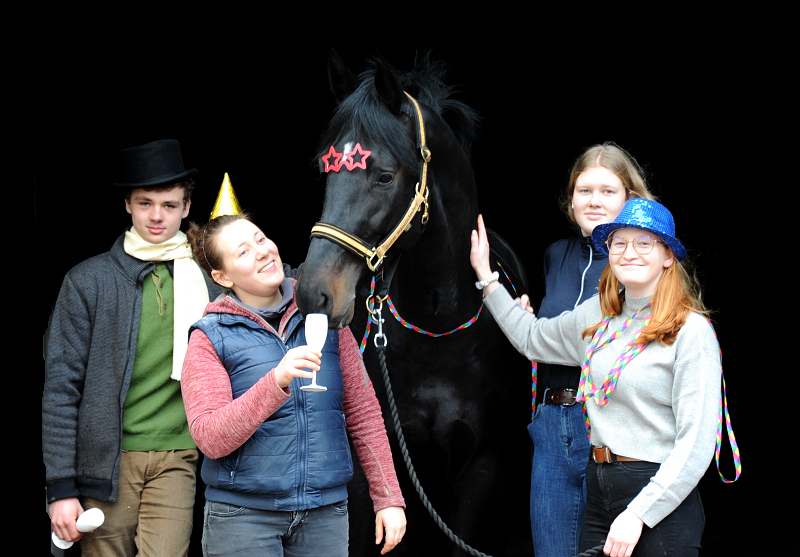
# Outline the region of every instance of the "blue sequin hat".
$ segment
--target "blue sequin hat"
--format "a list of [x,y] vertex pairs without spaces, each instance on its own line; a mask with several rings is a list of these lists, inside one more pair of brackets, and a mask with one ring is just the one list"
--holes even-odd
[[634,198],[627,201],[617,218],[611,223],[600,224],[595,227],[592,234],[592,239],[596,248],[604,254],[608,254],[606,242],[610,234],[616,230],[627,228],[638,228],[655,233],[673,252],[679,261],[685,259],[687,255],[685,248],[675,237],[675,228],[673,216],[667,208],[657,202],[641,198]]

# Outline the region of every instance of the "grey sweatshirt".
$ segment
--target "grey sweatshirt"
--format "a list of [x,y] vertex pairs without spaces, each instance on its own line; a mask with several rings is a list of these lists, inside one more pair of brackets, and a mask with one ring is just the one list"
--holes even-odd
[[[674,342],[669,347],[653,341],[625,367],[607,404],[600,407],[594,400],[586,403],[591,429],[591,443],[595,446],[607,446],[615,454],[661,464],[658,472],[628,507],[650,527],[655,526],[679,505],[702,478],[714,454],[718,411],[721,392],[721,368],[718,343],[712,328],[703,316],[692,312]],[[584,330],[602,319],[598,296],[586,301],[574,310],[550,319],[539,318],[525,311],[500,287],[486,297],[487,306],[512,344],[529,360],[565,365],[581,365],[591,339],[581,337]],[[594,353],[591,361],[590,373],[595,386],[601,385],[618,356],[642,325],[644,311],[616,340]],[[612,319],[601,337],[601,343],[620,327],[626,319],[649,302],[651,297],[626,299],[622,314]]]

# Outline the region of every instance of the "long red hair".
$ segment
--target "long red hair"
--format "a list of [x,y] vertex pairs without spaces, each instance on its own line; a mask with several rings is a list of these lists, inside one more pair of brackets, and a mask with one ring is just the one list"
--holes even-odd
[[[665,269],[659,279],[651,303],[651,317],[649,323],[643,330],[637,341],[638,344],[646,344],[655,340],[666,345],[672,344],[681,328],[692,311],[704,314],[710,313],[702,303],[700,290],[697,279],[690,274],[685,263],[677,261],[673,254],[673,264]],[[603,272],[599,286],[600,305],[603,315],[613,317],[621,314],[625,295],[621,284],[613,273],[609,263]],[[583,332],[583,338],[592,336],[600,325],[600,321]]]

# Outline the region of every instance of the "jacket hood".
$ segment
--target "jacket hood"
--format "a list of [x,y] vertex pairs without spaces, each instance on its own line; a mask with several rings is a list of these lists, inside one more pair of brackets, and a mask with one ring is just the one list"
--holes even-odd
[[[270,327],[262,318],[239,304],[224,291],[214,301],[209,303],[206,307],[203,316],[214,313],[238,315],[252,320],[266,327]],[[280,323],[281,330],[289,318],[297,311],[296,289],[292,301],[286,309]],[[296,279],[291,279],[293,287],[296,283]]]

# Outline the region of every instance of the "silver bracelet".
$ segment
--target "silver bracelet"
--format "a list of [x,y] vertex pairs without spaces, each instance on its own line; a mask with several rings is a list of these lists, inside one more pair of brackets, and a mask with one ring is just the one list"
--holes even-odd
[[478,281],[475,284],[476,289],[480,290],[492,282],[499,280],[499,274],[496,270],[489,278],[484,280]]

